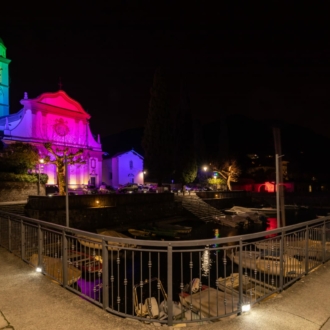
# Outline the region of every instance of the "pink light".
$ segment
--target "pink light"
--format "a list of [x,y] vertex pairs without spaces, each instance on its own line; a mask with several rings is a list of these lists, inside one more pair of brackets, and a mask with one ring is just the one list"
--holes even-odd
[[[274,229],[277,229],[277,218],[267,218],[267,222],[268,224],[266,230],[266,231],[270,231]],[[271,235],[267,235],[266,238],[274,237],[278,235],[277,234],[273,234]]]
[[274,192],[275,190],[275,186],[274,184],[269,182],[265,182],[265,185],[266,191],[270,192]]

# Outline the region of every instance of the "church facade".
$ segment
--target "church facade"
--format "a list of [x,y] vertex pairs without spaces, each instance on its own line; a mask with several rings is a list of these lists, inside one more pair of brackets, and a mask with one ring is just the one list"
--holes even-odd
[[[89,122],[91,117],[82,107],[79,102],[72,99],[62,90],[52,93],[45,93],[35,98],[30,99],[26,93],[21,101],[22,109],[18,112],[14,114],[9,114],[9,66],[10,60],[6,58],[6,48],[0,38],[0,137],[5,144],[17,142],[22,142],[29,143],[37,147],[39,151],[40,161],[48,154],[52,160],[55,157],[49,153],[44,146],[45,143],[51,143],[53,150],[57,149],[59,153],[66,148],[72,153],[82,150],[82,154],[85,164],[68,165],[68,177],[69,187],[75,189],[88,184],[98,187],[102,181],[102,148],[99,136],[94,136],[91,132]],[[55,165],[40,163],[41,171],[49,176],[48,184],[57,184],[57,170]]]

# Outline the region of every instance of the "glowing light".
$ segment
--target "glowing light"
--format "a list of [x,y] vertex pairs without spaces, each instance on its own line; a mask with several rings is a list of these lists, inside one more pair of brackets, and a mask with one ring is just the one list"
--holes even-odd
[[[215,239],[220,237],[219,230],[220,229],[214,229],[214,233],[215,237],[214,236]],[[213,244],[212,247],[215,248],[219,246],[219,244]],[[217,252],[216,250],[215,255]]]
[[41,267],[37,267],[36,270],[36,272],[41,273],[42,272],[42,268]]
[[251,305],[249,304],[245,304],[247,305],[242,305],[242,312],[246,312],[250,311],[251,307]]
[[[267,225],[268,223],[266,230],[266,231],[270,231],[274,229],[277,229],[277,218],[267,218]],[[271,235],[267,235],[264,237],[268,238],[277,236],[277,234],[273,234]]]
[[99,200],[96,200],[96,204],[99,204]]
[[203,252],[201,260],[202,264],[201,266],[202,270],[202,276],[208,276],[211,266],[212,262],[212,258],[211,260],[210,255],[209,246],[206,246],[204,252]]

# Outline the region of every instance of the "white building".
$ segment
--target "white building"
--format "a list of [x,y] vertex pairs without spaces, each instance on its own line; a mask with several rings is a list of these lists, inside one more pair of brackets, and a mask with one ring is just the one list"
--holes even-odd
[[116,187],[130,183],[144,184],[143,161],[143,157],[133,150],[129,151],[115,154],[112,158],[103,158],[102,181],[105,183],[114,187]]

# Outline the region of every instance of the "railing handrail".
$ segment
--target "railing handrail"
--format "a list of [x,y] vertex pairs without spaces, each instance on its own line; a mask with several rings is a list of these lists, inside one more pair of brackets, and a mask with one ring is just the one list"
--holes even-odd
[[[243,240],[245,241],[276,234],[292,231],[296,229],[308,227],[330,220],[330,216],[323,217],[312,220],[267,231],[263,231],[255,233],[234,236],[195,240],[173,241],[158,241],[152,240],[129,238],[111,237],[111,241],[118,242],[126,242],[130,244],[140,244],[160,247],[166,247],[170,245],[174,248],[177,247],[187,247],[208,245],[215,244],[223,244]],[[0,215],[13,217],[20,221],[23,220],[27,221],[36,225],[40,225],[44,227],[48,227],[62,231],[64,230],[69,233],[87,236],[98,239],[107,238],[104,240],[109,240],[109,236],[99,234],[55,224],[45,221],[31,218],[6,212],[0,210]]]

